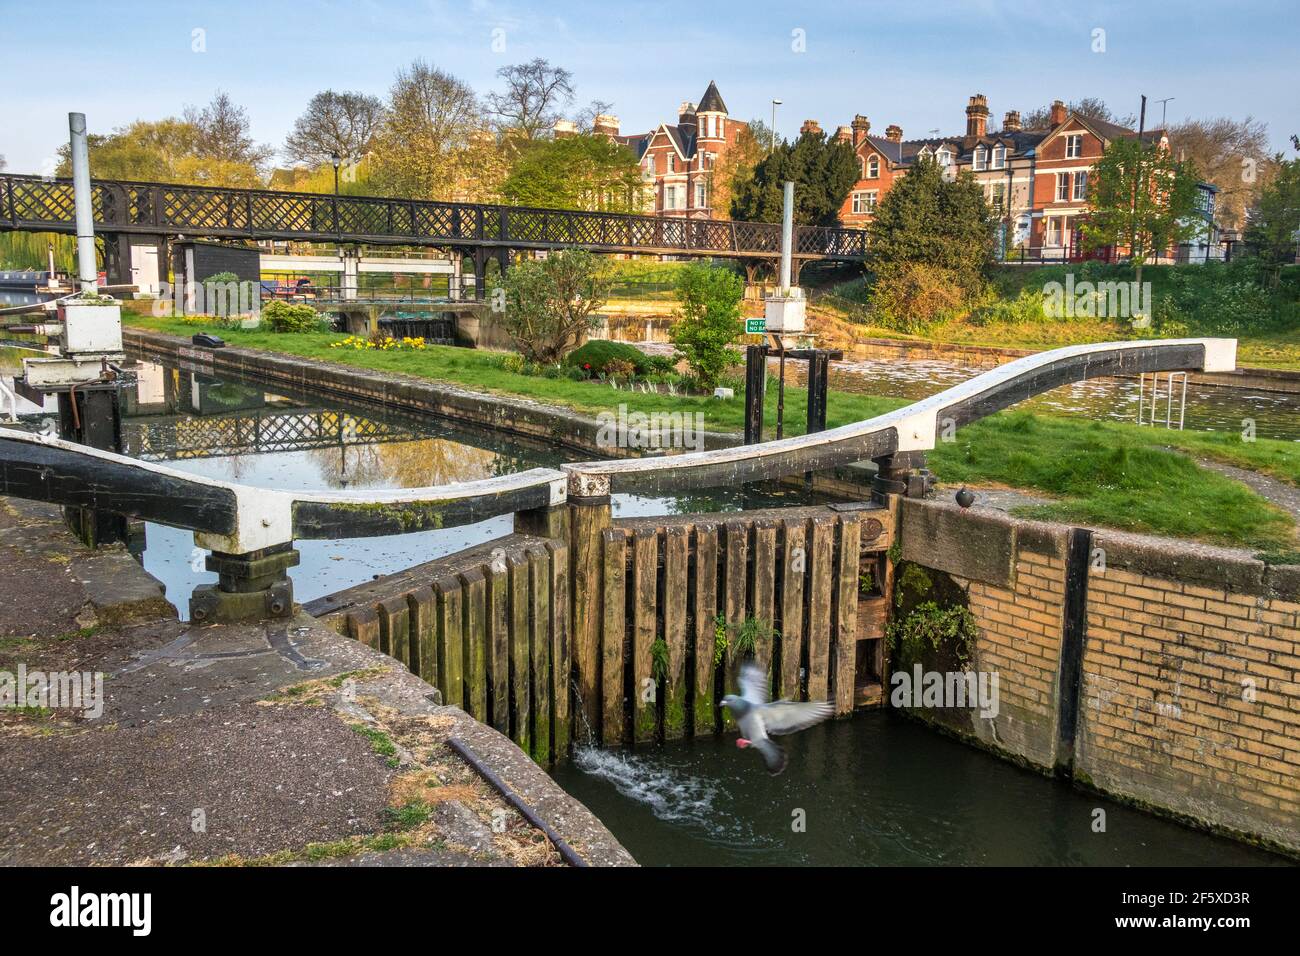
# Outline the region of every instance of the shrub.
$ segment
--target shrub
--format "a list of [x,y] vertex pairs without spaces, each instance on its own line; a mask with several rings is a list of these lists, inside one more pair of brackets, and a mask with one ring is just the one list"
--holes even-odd
[[636,374],[636,366],[631,362],[625,361],[621,359],[612,359],[606,363],[604,371],[607,376],[614,377],[630,378]]
[[737,353],[728,347],[739,335],[742,329],[740,306],[744,289],[743,279],[737,274],[725,269],[694,265],[682,271],[677,288],[677,297],[681,307],[680,318],[670,329],[670,339],[687,361],[691,374],[702,390],[711,390],[716,387],[723,373],[739,361]]
[[612,374],[609,368],[610,363],[615,362],[631,366],[632,372],[645,375],[655,368],[650,357],[633,346],[627,344],[602,340],[591,340],[565,357],[565,365],[582,370],[591,378],[601,374]]
[[956,271],[939,266],[908,262],[880,266],[873,290],[873,309],[875,321],[882,326],[906,333],[918,333],[937,320],[961,311],[967,300],[967,294]]
[[262,308],[262,320],[273,333],[301,333],[315,331],[321,327],[321,315],[309,305],[299,303],[295,304],[275,299]]
[[545,260],[527,260],[516,265],[507,272],[504,283],[507,302],[505,326],[523,357],[530,361],[545,365],[558,363],[597,323],[596,311],[605,303],[607,284],[598,274],[597,259],[585,250],[572,249],[550,254]]

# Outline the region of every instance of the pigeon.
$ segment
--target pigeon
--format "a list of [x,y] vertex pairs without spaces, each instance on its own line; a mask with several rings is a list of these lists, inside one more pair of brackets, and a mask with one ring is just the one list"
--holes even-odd
[[975,500],[975,495],[963,486],[955,495],[956,503],[963,509],[969,509]]
[[739,748],[753,747],[761,754],[769,774],[775,776],[783,772],[787,764],[786,753],[769,737],[801,731],[824,720],[832,714],[832,706],[827,701],[794,702],[787,700],[769,701],[768,680],[765,671],[752,663],[742,665],[739,677],[741,696],[726,694],[720,705],[730,710],[739,727],[741,735],[737,742]]

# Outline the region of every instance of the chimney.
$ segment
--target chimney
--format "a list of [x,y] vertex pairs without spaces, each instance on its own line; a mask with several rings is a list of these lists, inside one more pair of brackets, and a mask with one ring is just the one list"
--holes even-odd
[[1053,127],[1065,122],[1068,113],[1064,102],[1058,99],[1052,103],[1050,111],[1050,122]]
[[845,125],[837,126],[835,137],[835,141],[842,143],[852,143],[852,135],[850,127]]
[[615,137],[619,135],[620,122],[618,117],[610,114],[599,114],[594,118],[593,125],[593,131],[595,134]]
[[901,143],[903,134],[902,128],[895,124],[892,124],[886,128],[886,137],[890,142]]
[[986,97],[982,94],[977,93],[969,98],[968,105],[965,110],[967,118],[966,136],[983,138],[987,132],[987,121],[989,114]]
[[690,102],[683,102],[679,108],[678,125],[694,127],[698,124],[695,112],[695,104]]
[[576,125],[573,121],[565,119],[559,119],[554,123],[553,130],[553,134],[556,139],[574,136],[577,134],[577,130]]
[[855,148],[863,142],[869,133],[870,127],[870,123],[866,116],[858,113],[854,118],[851,125],[852,133],[852,144]]
[[1022,131],[1020,112],[1015,110],[1006,112],[1004,117],[1003,126],[1003,131],[1010,132]]
[[802,135],[807,133],[818,134],[822,133],[819,123],[815,120],[811,119],[806,119],[800,128],[800,134]]

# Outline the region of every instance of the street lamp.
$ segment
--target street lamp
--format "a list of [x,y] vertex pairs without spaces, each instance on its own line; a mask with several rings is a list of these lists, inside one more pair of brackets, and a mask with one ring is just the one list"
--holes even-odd
[[331,160],[334,171],[334,192],[336,198],[339,194],[339,170],[342,162],[342,158],[336,150],[331,155]]
[[779,99],[772,99],[771,103],[772,107],[771,147],[774,152],[776,144],[776,108],[784,102]]

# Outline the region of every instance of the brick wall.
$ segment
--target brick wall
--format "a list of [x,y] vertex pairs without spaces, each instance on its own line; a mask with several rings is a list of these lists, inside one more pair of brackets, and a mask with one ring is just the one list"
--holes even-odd
[[921,717],[953,726],[1001,752],[1048,771],[1060,766],[1078,781],[1161,811],[1300,851],[1300,566],[1269,566],[1242,551],[1108,531],[1093,533],[1086,577],[1087,587],[1075,734],[1061,727],[1071,689],[1062,687],[1069,527],[1017,519],[981,508],[965,512],[946,502],[908,500],[903,503],[900,531],[904,559],[947,574],[965,589],[980,630],[974,648],[974,669],[999,673],[1000,714],[989,720],[973,712],[916,711]]

